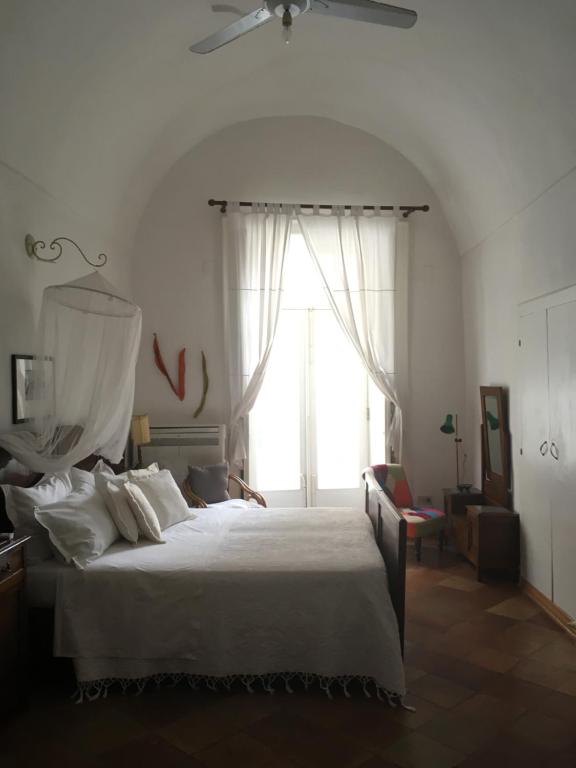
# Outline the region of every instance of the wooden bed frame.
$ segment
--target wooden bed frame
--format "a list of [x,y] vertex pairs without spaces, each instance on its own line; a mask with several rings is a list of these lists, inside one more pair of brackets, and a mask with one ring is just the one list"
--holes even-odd
[[[372,469],[367,467],[362,474],[365,485],[365,511],[372,523],[377,544],[386,566],[389,593],[397,619],[402,655],[404,655],[406,549],[406,522],[376,480]],[[71,665],[61,664],[69,660],[51,658],[51,638],[53,634],[53,610],[46,608],[30,609],[30,619],[33,641],[31,650],[36,674],[50,670],[48,677],[55,680],[56,670],[61,670],[70,675]],[[13,528],[6,513],[4,493],[0,490],[0,532],[11,532]],[[94,466],[99,457],[91,456],[75,466],[88,470]],[[0,468],[4,467],[11,457],[4,449],[0,448]],[[263,498],[247,486],[243,489],[242,485],[243,496],[248,491],[255,497]],[[30,476],[29,487],[35,484],[42,475]],[[118,472],[124,471],[122,465],[113,468]],[[53,666],[53,662],[58,662],[57,668]]]
[[407,523],[395,506],[376,480],[372,468],[366,468],[362,474],[365,484],[365,510],[373,525],[376,539],[379,549],[386,566],[388,587],[398,624],[402,654],[404,657],[405,611],[406,557],[407,535]]

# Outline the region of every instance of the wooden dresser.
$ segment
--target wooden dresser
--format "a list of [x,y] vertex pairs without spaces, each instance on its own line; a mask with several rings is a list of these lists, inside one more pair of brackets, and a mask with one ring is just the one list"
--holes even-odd
[[27,643],[24,547],[29,537],[25,537],[0,544],[0,717],[26,704],[28,690],[27,669]]

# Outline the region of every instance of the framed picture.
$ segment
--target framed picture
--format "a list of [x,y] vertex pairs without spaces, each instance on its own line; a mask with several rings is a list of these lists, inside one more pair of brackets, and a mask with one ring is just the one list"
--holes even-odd
[[12,366],[12,423],[17,424],[27,422],[44,407],[51,404],[53,393],[53,363],[51,359],[41,360],[36,359],[31,355],[23,355],[13,354],[11,358]]

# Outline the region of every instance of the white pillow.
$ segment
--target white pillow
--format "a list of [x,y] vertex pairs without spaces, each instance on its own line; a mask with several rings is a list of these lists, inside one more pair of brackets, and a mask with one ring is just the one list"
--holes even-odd
[[107,508],[113,519],[121,535],[131,543],[136,543],[138,539],[139,531],[138,525],[136,519],[129,503],[127,495],[124,489],[124,483],[120,484],[112,482],[108,480],[100,491],[105,490],[105,501]]
[[138,478],[131,482],[139,487],[157,515],[161,531],[184,520],[193,519],[197,516],[192,512],[177,485],[169,470],[162,470],[146,478]]
[[106,508],[104,501],[95,488],[93,476],[92,483],[85,481],[81,483],[64,499],[35,509],[35,518],[47,530],[52,543],[68,563],[72,562],[81,569],[102,555],[119,536],[118,530]]
[[159,472],[159,466],[157,462],[154,462],[146,468],[132,470],[128,470],[127,474],[130,481],[141,478],[150,476]]
[[113,473],[112,468],[108,465],[104,459],[100,458],[92,468],[90,471],[92,474],[103,473]]
[[25,547],[26,564],[31,565],[53,558],[48,535],[42,526],[36,520],[34,512],[35,507],[59,501],[67,496],[73,490],[69,472],[59,472],[57,473],[44,475],[36,485],[28,488],[6,485],[2,486],[5,495],[7,515],[14,528],[15,537],[28,536],[32,537]]
[[164,543],[161,533],[160,525],[156,514],[153,508],[143,493],[138,486],[130,482],[126,482],[122,487],[122,491],[125,493],[137,523],[139,530],[145,538],[156,543]]

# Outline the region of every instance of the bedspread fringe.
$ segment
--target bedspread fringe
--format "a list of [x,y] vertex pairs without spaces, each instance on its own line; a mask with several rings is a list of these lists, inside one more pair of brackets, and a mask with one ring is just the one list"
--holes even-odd
[[187,683],[194,691],[203,687],[215,692],[223,690],[230,691],[233,684],[241,683],[249,693],[253,693],[259,688],[271,695],[275,693],[275,684],[283,684],[285,691],[290,694],[294,692],[293,683],[301,685],[306,690],[316,683],[329,699],[333,699],[333,689],[340,689],[347,699],[351,696],[348,686],[353,683],[360,683],[365,697],[370,698],[374,695],[380,700],[392,707],[401,707],[411,710],[404,702],[400,694],[386,690],[376,683],[375,679],[368,677],[346,676],[329,677],[310,673],[298,673],[289,672],[254,675],[239,674],[220,677],[181,673],[161,673],[139,678],[106,678],[98,680],[80,682],[73,697],[78,704],[88,701],[93,701],[107,696],[109,689],[119,687],[125,695],[129,692],[139,696],[146,687],[152,685],[173,687],[182,682]]

